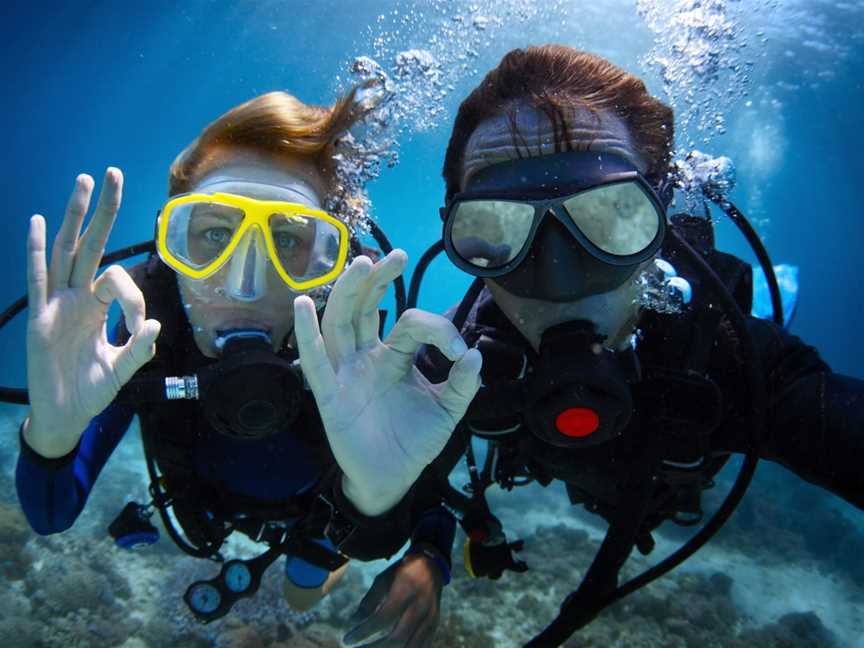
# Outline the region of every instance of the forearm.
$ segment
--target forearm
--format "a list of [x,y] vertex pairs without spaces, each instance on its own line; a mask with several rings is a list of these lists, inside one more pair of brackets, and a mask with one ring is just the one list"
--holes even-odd
[[90,492],[99,474],[130,423],[134,412],[124,407],[111,406],[92,420],[82,436],[79,444],[64,456],[56,458],[44,457],[29,446],[25,437],[21,435],[21,448],[16,468],[16,487],[21,507],[34,531],[43,535],[64,531],[70,527],[83,509]]
[[82,435],[86,428],[86,424],[78,426],[66,427],[63,434],[57,434],[58,423],[49,423],[34,417],[32,410],[22,424],[20,432],[21,437],[28,447],[41,457],[48,459],[58,459],[66,456],[73,452],[78,446]]
[[[864,508],[864,472],[860,468],[864,457],[864,381],[833,373],[821,359],[815,349],[766,322],[753,322],[751,329],[762,352],[768,398],[764,429],[759,440],[759,457],[779,463],[803,478],[840,496],[859,508]],[[746,422],[734,421],[723,426],[715,435],[712,446],[721,451],[746,452],[751,444]]]
[[21,507],[30,525],[37,534],[45,535],[62,532],[69,528],[80,513],[86,500],[86,494],[82,493],[75,476],[74,464],[78,451],[78,447],[64,457],[50,459],[43,457],[31,448],[22,435],[20,452],[16,468],[16,487]]
[[767,427],[761,453],[763,457],[780,463],[808,481],[833,492],[859,508],[864,509],[864,471],[861,466],[864,461],[864,382],[845,376],[829,373],[823,373],[804,378],[796,390],[797,398],[792,395],[784,400],[783,410]]
[[388,558],[394,554],[407,542],[411,532],[411,518],[410,511],[414,492],[410,491],[399,502],[380,515],[369,516],[358,510],[341,489],[341,475],[335,481],[331,493],[332,500],[341,515],[355,526],[348,539],[339,548],[340,552],[355,559],[366,561]]

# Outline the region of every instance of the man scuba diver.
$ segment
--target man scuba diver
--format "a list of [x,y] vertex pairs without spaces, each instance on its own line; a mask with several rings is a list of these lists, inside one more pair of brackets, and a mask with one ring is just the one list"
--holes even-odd
[[[177,158],[170,168],[169,197],[156,219],[156,253],[129,272],[115,264],[96,276],[121,200],[122,174],[109,167],[89,226],[80,234],[94,184],[90,176],[79,175],[48,264],[45,257],[45,219],[32,217],[28,245],[29,318],[27,336],[29,415],[22,425],[15,485],[30,526],[40,534],[58,533],[72,526],[106,462],[137,413],[151,480],[149,505],[129,503],[110,531],[123,548],[154,542],[158,533],[148,520],[157,509],[171,538],[188,554],[222,563],[218,576],[191,584],[184,599],[198,619],[207,623],[226,614],[237,600],[253,595],[264,571],[279,555],[286,555],[286,599],[296,610],[311,607],[336,581],[349,556],[366,560],[393,555],[413,530],[412,547],[388,572],[420,641],[432,630],[423,624],[447,577],[452,526],[441,510],[409,492],[421,470],[441,451],[479,386],[480,354],[468,349],[452,324],[443,317],[414,310],[405,312],[382,343],[378,306],[389,284],[402,274],[407,257],[398,249],[374,263],[363,253],[341,206],[351,202],[337,182],[334,155],[338,139],[361,115],[350,94],[328,108],[306,105],[286,93],[274,91],[237,106],[210,124]],[[436,345],[456,365],[446,381],[433,385],[413,368],[414,352],[423,343]],[[270,546],[253,560],[225,560],[219,549],[234,530]],[[116,299],[124,317],[110,336],[106,331],[107,309]]]
[[[565,600],[558,618],[528,645],[558,646],[607,606],[681,562],[713,534],[743,494],[758,457],[774,461],[863,509],[864,382],[832,373],[815,350],[783,330],[775,293],[775,323],[751,317],[751,268],[741,260],[716,250],[709,218],[667,211],[672,194],[673,111],[648,94],[641,80],[599,57],[556,44],[510,51],[461,104],[448,146],[443,173],[446,183],[442,246],[453,263],[478,278],[452,318],[468,343],[484,354],[483,386],[441,458],[431,468],[467,534],[466,566],[472,575],[498,578],[504,569],[527,569],[514,555],[522,543],[508,543],[482,495],[491,482],[508,489],[529,482],[564,481],[570,500],[607,520],[609,532],[578,589]],[[747,453],[744,469],[729,498],[689,545],[638,579],[619,586],[618,573],[634,546],[647,555],[655,545],[650,533],[667,519],[686,526],[702,520],[700,493],[732,453]],[[467,453],[472,497],[447,489],[446,475],[463,453]],[[418,365],[432,381],[445,375],[450,364],[436,349],[422,350]],[[666,309],[642,310],[640,294],[648,285],[660,286],[672,303]],[[476,467],[470,442],[473,435],[489,442],[485,467]],[[727,201],[719,201],[732,217],[741,216]],[[408,304],[417,296],[416,275]]]

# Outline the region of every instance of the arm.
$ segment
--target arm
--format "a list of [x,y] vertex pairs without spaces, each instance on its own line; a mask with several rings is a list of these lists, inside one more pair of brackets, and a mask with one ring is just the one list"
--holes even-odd
[[441,504],[441,496],[435,480],[424,474],[412,490],[412,523],[411,544],[401,559],[394,562],[376,577],[370,589],[360,603],[349,623],[353,626],[343,639],[349,645],[366,641],[380,631],[389,631],[384,641],[393,646],[412,645],[425,645],[435,633],[440,613],[440,600],[443,588],[450,580],[451,567],[450,554],[455,533],[456,520]]
[[[338,279],[329,296],[320,326],[313,301],[303,294],[295,299],[295,330],[303,373],[314,395],[331,450],[342,472],[341,492],[362,513],[372,518],[388,511],[402,501],[427,465],[441,452],[478,389],[482,361],[478,351],[469,349],[451,322],[439,316],[413,309],[403,313],[384,342],[379,339],[378,305],[389,283],[403,271],[407,259],[402,251],[395,250],[373,266],[367,257],[358,257]],[[445,382],[432,385],[413,365],[414,354],[422,344],[434,344],[454,363]]]
[[[156,320],[145,320],[145,303],[140,290],[122,266],[112,266],[96,276],[121,199],[122,173],[109,167],[93,217],[82,234],[83,221],[89,207],[94,181],[87,175],[78,176],[53,248],[49,266],[46,256],[46,223],[38,214],[31,218],[27,249],[28,303],[27,342],[27,374],[30,411],[21,432],[22,450],[16,473],[17,489],[28,520],[38,533],[53,533],[69,527],[80,512],[96,477],[131,420],[132,411],[111,407],[120,388],[153,356],[160,325]],[[121,348],[113,345],[105,329],[109,309],[115,299],[119,303],[126,321],[131,323],[132,336]]]
[[71,527],[82,510],[100,472],[130,424],[133,414],[131,410],[122,406],[112,405],[91,421],[82,436],[79,445],[65,456],[55,459],[45,458],[29,447],[22,435],[20,452],[16,468],[16,488],[22,509],[30,525],[38,534],[45,535],[61,532]]
[[[864,456],[864,381],[833,373],[815,349],[783,331],[771,322],[750,318],[750,329],[761,352],[769,404],[760,452],[761,457],[781,464],[806,480],[842,497],[857,507],[864,509],[864,471],[860,470]],[[746,430],[740,425],[725,425],[717,432],[714,445],[723,450],[743,452],[748,444]]]
[[391,557],[410,539],[413,547],[420,545],[432,545],[445,559],[448,567],[455,530],[455,519],[441,504],[441,491],[438,486],[438,472],[447,449],[423,474],[397,505],[380,515],[367,517],[353,505],[341,489],[341,480],[336,478],[330,491],[332,500],[341,515],[355,525],[355,529],[348,540],[340,546],[340,551],[352,558],[367,561]]

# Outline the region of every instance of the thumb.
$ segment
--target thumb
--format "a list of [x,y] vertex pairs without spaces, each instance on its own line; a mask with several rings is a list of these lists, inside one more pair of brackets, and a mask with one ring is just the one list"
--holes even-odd
[[152,359],[155,354],[155,342],[161,330],[161,325],[159,321],[151,319],[145,321],[141,327],[127,342],[121,349],[115,362],[114,370],[121,387],[125,385],[143,365]]

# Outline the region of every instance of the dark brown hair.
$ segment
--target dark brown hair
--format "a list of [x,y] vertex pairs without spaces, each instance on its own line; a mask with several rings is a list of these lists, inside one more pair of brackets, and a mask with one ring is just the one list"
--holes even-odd
[[520,136],[515,130],[514,104],[519,100],[526,100],[549,117],[554,129],[556,150],[568,150],[566,106],[579,105],[592,111],[609,110],[622,119],[628,128],[638,152],[648,163],[646,177],[655,187],[662,182],[669,169],[674,132],[673,112],[669,107],[650,95],[642,80],[598,56],[562,45],[549,44],[510,51],[460,105],[446,153],[443,171],[448,197],[459,191],[465,147],[472,133],[483,120],[503,114],[510,116],[514,139]]
[[335,141],[362,115],[354,108],[353,91],[337,100],[333,106],[327,107],[308,105],[286,92],[277,91],[261,95],[233,108],[208,125],[196,139],[180,153],[170,167],[169,178],[169,196],[188,192],[201,177],[224,161],[225,157],[238,148],[271,156],[274,160],[304,158],[313,162],[332,185],[334,181],[335,164],[332,157]]

